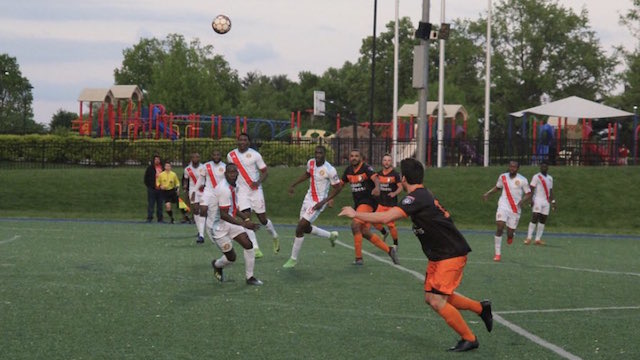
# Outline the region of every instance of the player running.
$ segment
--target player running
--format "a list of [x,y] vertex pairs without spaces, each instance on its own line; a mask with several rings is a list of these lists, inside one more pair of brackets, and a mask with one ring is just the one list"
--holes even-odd
[[[377,174],[380,186],[380,195],[378,198],[378,205],[375,212],[384,212],[397,205],[397,195],[402,192],[402,187],[397,185],[401,182],[400,174],[392,167],[392,158],[390,154],[385,154],[382,159],[382,169]],[[392,237],[394,246],[397,252],[398,240],[398,232],[394,222],[393,221],[387,224],[386,224]],[[383,233],[385,241],[388,233],[384,229],[384,224],[374,224],[375,228]]]
[[[216,279],[221,282],[224,281],[223,272],[223,268],[235,262],[236,258],[236,254],[232,245],[232,239],[239,243],[244,249],[245,271],[246,284],[251,285],[262,285],[263,283],[254,276],[255,252],[252,244],[245,230],[256,230],[259,226],[252,223],[248,217],[237,211],[237,207],[235,187],[236,180],[238,176],[236,165],[230,164],[225,169],[225,179],[219,182],[213,191],[213,202],[209,203],[209,208],[208,217],[213,219],[212,227],[207,227],[207,232],[211,240],[219,247],[223,254],[219,259],[212,261],[212,265]],[[237,218],[238,215],[242,220]]]
[[182,181],[182,186],[188,197],[189,206],[192,210],[194,222],[198,231],[197,243],[204,243],[204,227],[205,217],[200,216],[199,208],[200,198],[203,191],[198,189],[196,185],[199,177],[200,157],[199,153],[193,153],[191,156],[191,163],[184,169]]
[[[316,146],[315,151],[315,157],[307,162],[307,167],[305,173],[300,176],[289,188],[289,194],[293,195],[295,191],[295,186],[309,178],[309,189],[306,194],[300,211],[299,222],[297,226],[290,259],[282,266],[285,268],[292,268],[296,266],[299,253],[301,249],[304,239],[304,233],[312,234],[329,239],[332,246],[335,246],[335,242],[338,236],[336,231],[330,232],[313,225],[312,224],[326,207],[327,202],[334,198],[341,191],[340,180],[335,169],[325,158],[327,149],[323,146]],[[331,193],[328,192],[331,187]]]
[[543,161],[540,166],[540,172],[534,175],[531,180],[530,185],[533,193],[532,204],[532,218],[529,224],[527,237],[524,241],[524,245],[530,245],[534,230],[537,228],[535,239],[535,245],[545,245],[545,242],[541,239],[544,231],[545,225],[550,209],[555,210],[555,200],[553,194],[553,178],[548,173],[548,161]]
[[[374,197],[380,194],[378,178],[372,167],[363,161],[359,150],[355,149],[350,152],[350,165],[346,168],[342,177],[342,187],[346,183],[350,183],[355,208],[361,212],[373,212],[377,207],[377,203]],[[396,254],[396,249],[387,245],[376,235],[370,232],[370,223],[354,218],[351,223],[351,227],[354,238],[355,258],[354,265],[363,265],[362,248],[362,238],[364,237],[377,247],[386,252],[391,258],[394,264],[399,263]]]
[[[262,186],[268,175],[267,171],[267,167],[260,153],[255,150],[250,148],[250,139],[249,135],[245,133],[241,133],[238,137],[237,141],[238,147],[227,154],[227,163],[236,165],[239,173],[237,184],[238,194],[238,204],[240,209],[246,216],[250,217],[252,211],[256,214],[261,224],[264,225],[273,238],[273,249],[275,254],[280,251],[278,235],[270,219],[267,218],[265,201]],[[248,234],[254,246],[257,258],[264,256],[260,250],[255,232],[249,230]]]
[[[225,179],[225,172],[226,164],[220,160],[222,159],[220,150],[213,150],[211,153],[211,160],[199,167],[199,171],[198,182],[196,183],[196,187],[201,193],[199,205],[199,214],[201,214],[202,223],[197,223],[199,233],[204,232],[204,229],[212,226],[213,219],[208,217],[207,216],[210,202],[212,204],[214,195],[213,191],[218,184]],[[198,243],[204,243],[204,238],[199,238]]]
[[478,348],[479,344],[477,339],[458,310],[469,310],[479,315],[483,321],[487,330],[491,332],[493,323],[492,319],[491,302],[487,300],[479,302],[455,292],[461,281],[468,254],[471,250],[465,239],[455,226],[450,215],[423,185],[424,168],[418,160],[408,158],[401,161],[402,185],[408,194],[398,206],[393,207],[387,211],[374,213],[357,211],[349,207],[344,207],[339,215],[370,223],[386,223],[403,218],[410,217],[413,224],[413,230],[421,244],[424,253],[428,259],[424,286],[425,294],[425,302],[431,306],[461,338],[449,351],[460,352]]
[[495,186],[483,195],[484,201],[487,201],[490,195],[502,188],[502,193],[499,199],[496,215],[496,220],[497,230],[494,238],[495,252],[494,261],[501,261],[501,249],[502,235],[506,224],[507,228],[507,244],[512,244],[514,235],[518,224],[521,213],[521,204],[531,198],[531,191],[527,179],[518,173],[519,165],[518,161],[510,161],[507,173],[504,173],[499,176]]

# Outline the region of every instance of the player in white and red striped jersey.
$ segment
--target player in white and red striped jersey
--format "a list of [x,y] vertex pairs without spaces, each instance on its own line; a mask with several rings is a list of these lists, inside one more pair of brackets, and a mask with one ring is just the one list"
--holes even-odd
[[201,165],[200,162],[200,155],[194,152],[191,156],[191,161],[187,167],[185,167],[182,180],[182,187],[185,191],[187,193],[189,205],[193,215],[193,219],[198,229],[198,236],[197,243],[204,243],[204,232],[198,226],[200,216],[199,207],[200,199],[202,192],[196,186],[198,179]]
[[330,232],[313,225],[312,224],[318,217],[325,208],[327,203],[337,195],[342,188],[340,179],[335,168],[330,163],[326,161],[326,148],[323,146],[316,146],[314,158],[308,161],[305,173],[300,176],[289,188],[289,194],[293,195],[295,190],[295,186],[309,179],[309,189],[306,194],[300,211],[299,222],[297,226],[290,259],[282,266],[285,268],[293,268],[297,263],[298,256],[304,240],[304,233],[312,234],[329,239],[332,246],[335,246],[335,242],[338,236],[336,231]]
[[202,193],[200,201],[200,223],[197,222],[199,234],[203,232],[206,227],[210,227],[212,220],[208,218],[207,214],[208,214],[209,205],[213,200],[214,195],[213,191],[217,184],[218,184],[225,179],[225,170],[226,164],[221,161],[222,157],[219,150],[213,150],[211,154],[211,160],[200,166],[199,177],[196,186]]
[[545,243],[541,238],[544,231],[546,221],[551,209],[555,210],[555,202],[553,194],[553,178],[548,173],[548,161],[543,161],[540,166],[540,172],[533,176],[530,183],[530,187],[533,188],[532,208],[533,208],[531,221],[529,224],[527,237],[524,242],[525,245],[530,245],[533,233],[537,229],[535,237],[535,245],[544,245]]
[[[260,153],[250,148],[250,139],[249,135],[245,133],[241,133],[238,137],[237,141],[238,147],[227,154],[227,162],[235,164],[238,168],[239,175],[237,180],[238,202],[239,209],[246,215],[250,217],[252,211],[256,214],[260,222],[272,236],[274,254],[280,251],[278,235],[271,221],[267,218],[266,209],[262,185],[268,174],[267,167]],[[257,238],[254,232],[249,229],[248,233],[254,246],[257,258],[262,257]]]
[[497,228],[494,240],[495,252],[494,261],[501,261],[501,249],[502,235],[506,224],[507,230],[507,244],[511,244],[518,224],[521,213],[521,204],[531,198],[531,192],[528,181],[524,176],[518,174],[519,164],[517,161],[510,161],[508,171],[500,175],[495,186],[483,195],[483,199],[486,201],[490,195],[500,190],[503,190],[498,203],[498,208],[496,214],[496,222]]

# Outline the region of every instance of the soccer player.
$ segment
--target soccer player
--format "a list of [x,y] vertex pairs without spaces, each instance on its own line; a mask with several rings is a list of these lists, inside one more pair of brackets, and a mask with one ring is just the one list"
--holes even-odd
[[[401,182],[400,174],[392,167],[392,158],[390,154],[385,154],[382,159],[382,169],[377,174],[380,186],[380,195],[378,199],[378,205],[375,212],[384,212],[397,205],[397,195],[402,192],[402,187],[397,185]],[[393,243],[397,251],[398,241],[398,233],[394,221],[387,224],[393,241]],[[384,224],[374,224],[374,227],[383,233],[386,239],[387,232],[383,232],[384,228]]]
[[484,201],[487,201],[490,195],[501,189],[502,193],[499,199],[496,215],[496,222],[497,228],[494,239],[495,255],[493,260],[497,262],[501,260],[501,249],[502,235],[506,224],[507,230],[507,244],[512,244],[514,235],[521,215],[521,204],[531,198],[531,191],[527,179],[518,173],[519,165],[518,161],[510,161],[508,168],[508,172],[500,175],[495,186],[483,195]]
[[[250,139],[249,135],[245,133],[241,133],[238,137],[237,142],[238,147],[227,154],[227,160],[228,164],[232,163],[236,165],[240,175],[237,182],[238,195],[238,204],[242,212],[250,218],[251,210],[256,214],[260,222],[272,236],[274,254],[280,251],[278,235],[271,221],[267,216],[262,184],[268,176],[267,167],[260,153],[250,148]],[[263,256],[258,243],[257,238],[254,232],[249,229],[248,234],[254,246],[257,259]]]
[[212,227],[207,228],[207,232],[211,240],[219,247],[223,254],[220,258],[211,262],[214,271],[214,275],[220,282],[224,281],[223,268],[235,262],[236,254],[232,245],[232,239],[239,243],[244,249],[245,271],[246,284],[251,285],[262,285],[263,283],[254,276],[255,250],[245,230],[256,230],[259,226],[252,223],[248,217],[237,211],[237,201],[235,187],[238,171],[236,165],[230,164],[225,169],[225,178],[215,187],[212,202],[208,204],[208,217],[213,219]]
[[524,241],[524,245],[530,245],[534,230],[537,228],[535,239],[535,245],[544,245],[545,243],[542,239],[542,235],[544,231],[546,221],[549,214],[550,208],[555,210],[555,200],[553,194],[553,178],[548,173],[548,161],[543,161],[540,166],[540,172],[534,175],[531,180],[530,185],[533,193],[532,204],[533,209],[531,222],[529,224],[527,237]]
[[[172,171],[172,167],[170,162],[166,161],[164,165],[164,171],[157,176],[156,183],[157,187],[162,191],[162,197],[165,204],[165,209],[170,218],[170,223],[173,224],[174,220],[172,208],[172,203],[178,204],[178,198],[180,183],[175,172]],[[186,212],[181,209],[181,210],[186,218]]]
[[428,259],[424,286],[425,294],[425,302],[431,306],[461,338],[455,346],[448,350],[458,352],[476,349],[479,345],[478,341],[458,310],[469,310],[479,315],[483,321],[487,330],[491,333],[493,321],[490,301],[475,301],[455,292],[461,281],[468,254],[471,250],[465,239],[455,226],[448,211],[432,195],[423,185],[424,168],[420,162],[414,159],[408,158],[401,161],[402,185],[408,194],[398,206],[393,207],[387,211],[374,213],[357,211],[349,207],[344,207],[339,215],[372,223],[387,223],[402,218],[410,217],[413,224],[413,231],[420,242],[424,253]]
[[[365,212],[373,212],[378,207],[374,196],[379,196],[380,192],[378,178],[372,167],[363,161],[359,150],[353,149],[349,154],[350,165],[346,168],[342,177],[342,186],[348,182],[350,185],[355,207],[358,211]],[[391,258],[394,264],[399,263],[396,254],[396,249],[387,245],[376,235],[370,231],[370,223],[354,218],[352,220],[351,227],[354,238],[355,258],[354,265],[363,265],[362,248],[362,238],[364,237],[377,247],[386,252]]]
[[326,207],[327,202],[334,198],[341,191],[340,180],[335,169],[325,158],[327,149],[323,146],[316,146],[315,151],[315,157],[307,162],[307,167],[305,173],[300,176],[289,188],[289,194],[293,195],[295,190],[295,186],[309,178],[309,189],[306,194],[300,211],[299,222],[297,226],[290,259],[282,266],[285,268],[292,268],[296,266],[299,253],[301,249],[304,239],[304,234],[309,233],[329,239],[332,246],[335,246],[335,241],[339,234],[335,231],[330,232],[313,225],[312,224]]
[[199,208],[200,198],[203,191],[198,189],[196,185],[199,177],[200,157],[199,153],[193,153],[191,156],[191,163],[184,169],[182,181],[182,186],[187,194],[190,208],[192,209],[194,222],[198,231],[197,243],[204,243],[204,227],[205,217],[200,216]]
[[196,188],[200,191],[202,191],[199,204],[199,212],[201,215],[202,222],[198,223],[198,232],[204,231],[205,227],[211,227],[214,219],[207,217],[208,211],[208,204],[214,201],[213,196],[214,196],[213,191],[218,184],[225,179],[225,172],[226,164],[221,161],[222,157],[219,150],[213,150],[211,153],[211,161],[209,161],[199,168],[198,182],[196,184]]

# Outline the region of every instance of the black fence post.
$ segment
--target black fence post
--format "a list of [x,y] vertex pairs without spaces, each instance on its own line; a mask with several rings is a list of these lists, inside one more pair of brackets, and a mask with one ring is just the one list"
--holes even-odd
[[183,166],[185,165],[185,161],[186,147],[186,138],[183,137],[182,145],[181,158],[181,162]]
[[114,136],[112,143],[112,156],[111,167],[115,167],[116,165],[115,153],[116,151],[116,141]]
[[44,170],[45,167],[46,159],[46,142],[42,142],[42,161],[41,166]]

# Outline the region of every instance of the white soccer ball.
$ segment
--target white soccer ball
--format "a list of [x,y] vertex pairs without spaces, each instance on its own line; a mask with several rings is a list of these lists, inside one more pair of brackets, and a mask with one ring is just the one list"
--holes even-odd
[[224,15],[217,15],[212,22],[212,27],[215,32],[219,34],[225,34],[230,31],[231,27],[231,21],[228,16]]

